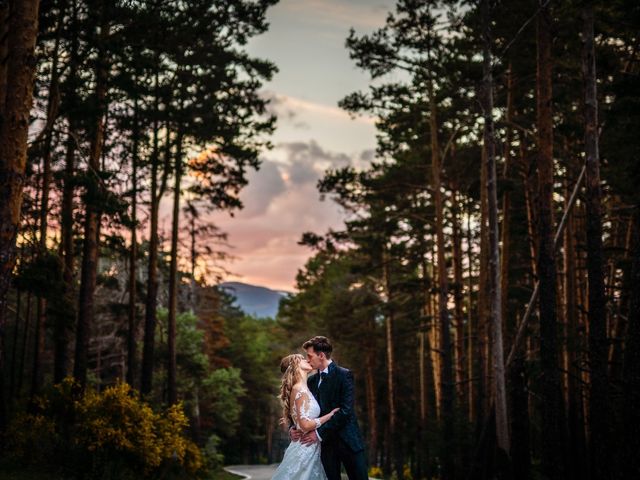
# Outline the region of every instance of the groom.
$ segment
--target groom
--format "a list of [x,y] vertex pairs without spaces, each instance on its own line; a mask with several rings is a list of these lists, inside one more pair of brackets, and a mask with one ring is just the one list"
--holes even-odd
[[[323,336],[315,336],[303,344],[302,348],[306,351],[308,361],[318,373],[309,376],[307,381],[308,387],[321,407],[321,416],[337,407],[341,409],[330,420],[317,429],[302,436],[301,440],[305,445],[321,441],[321,458],[328,480],[341,480],[341,463],[345,467],[349,480],[367,480],[368,476],[363,442],[354,410],[354,379],[351,371],[338,365],[331,360],[332,347],[327,338]],[[294,430],[291,434],[293,439],[300,438],[300,434]]]

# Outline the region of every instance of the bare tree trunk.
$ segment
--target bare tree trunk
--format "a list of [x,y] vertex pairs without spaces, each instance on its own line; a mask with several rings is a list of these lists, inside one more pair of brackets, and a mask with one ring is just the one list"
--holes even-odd
[[[389,419],[388,425],[389,431],[389,437],[388,437],[390,457],[394,460],[388,463],[395,471],[398,476],[402,476],[402,464],[398,465],[398,457],[396,445],[396,422],[395,383],[394,379],[395,375],[395,358],[393,344],[394,315],[392,310],[388,309],[386,313],[385,330],[387,365],[387,379],[388,397]],[[390,303],[392,298],[391,281],[389,269],[389,262],[388,253],[384,245],[382,260],[383,273],[385,288],[387,296],[387,302]]]
[[623,444],[622,460],[623,478],[640,478],[640,457],[637,453],[637,440],[640,436],[640,410],[638,406],[640,402],[640,205],[636,205],[634,209],[632,244],[632,265],[630,286],[631,290],[630,294],[631,302],[625,342],[625,352],[623,368],[623,411],[622,416],[624,420],[622,446]]
[[89,339],[90,330],[94,320],[94,296],[96,285],[99,255],[99,229],[101,213],[101,208],[96,199],[97,193],[103,188],[99,174],[101,167],[100,161],[103,147],[105,128],[106,101],[108,76],[107,41],[109,34],[109,25],[107,8],[105,5],[101,13],[102,18],[99,42],[99,51],[96,67],[96,87],[95,94],[97,110],[91,143],[88,166],[88,175],[89,181],[86,194],[86,203],[84,233],[83,254],[78,309],[78,319],[76,331],[76,342],[74,372],[74,377],[84,388],[87,380]]
[[478,376],[478,387],[477,420],[481,421],[489,411],[488,401],[490,385],[489,373],[487,368],[488,354],[487,342],[485,334],[490,315],[488,298],[489,288],[489,260],[488,256],[489,248],[488,219],[488,191],[484,187],[487,182],[487,163],[485,157],[486,153],[483,148],[480,177],[481,190],[480,195],[480,241],[479,264],[478,297],[478,316],[475,334],[477,347],[476,351]]
[[[52,178],[51,161],[51,156],[53,136],[53,125],[56,120],[59,102],[59,73],[58,69],[61,31],[64,19],[66,5],[62,1],[58,14],[55,45],[52,55],[51,78],[50,82],[44,138],[43,154],[42,197],[40,209],[39,240],[39,255],[44,255],[47,251],[47,238],[49,205],[50,187]],[[34,357],[32,379],[32,396],[40,391],[43,379],[42,364],[42,357],[44,356],[46,315],[47,303],[45,298],[39,296],[37,305],[36,330],[36,343]]]
[[197,258],[198,256],[196,248],[196,227],[195,223],[197,212],[195,205],[191,202],[187,200],[187,209],[189,213],[190,239],[190,249],[191,271],[189,301],[190,307],[192,312],[195,312],[196,308],[196,279],[195,274]]
[[374,376],[375,372],[375,355],[378,353],[371,348],[367,354],[366,367],[366,391],[367,405],[369,436],[369,463],[373,465],[375,462],[375,458],[378,448],[378,442],[377,405],[377,401],[375,389],[375,380]]
[[25,315],[25,324],[24,328],[21,348],[20,365],[18,369],[18,379],[16,392],[16,396],[20,396],[22,389],[23,381],[26,376],[25,366],[27,355],[27,347],[29,340],[29,336],[31,317],[32,293],[28,291],[27,298],[27,305]]
[[511,448],[510,452],[513,469],[513,478],[519,480],[528,480],[531,476],[530,426],[529,415],[529,399],[527,370],[525,365],[526,361],[526,352],[518,352],[514,357],[512,363],[507,370],[510,392],[509,399],[511,410]]
[[[510,338],[513,332],[513,315],[509,315],[508,310],[509,264],[510,260],[511,224],[511,197],[510,188],[505,188],[502,194],[502,220],[501,241],[502,247],[500,268],[501,266],[500,276],[501,284],[503,324],[504,328],[504,340],[506,344],[510,344]],[[513,120],[514,110],[514,82],[511,62],[507,71],[507,89],[506,126],[504,150],[504,166],[502,175],[505,180],[510,180],[512,175],[511,168],[511,144],[513,140],[513,131],[511,124]]]
[[5,359],[4,340],[7,310],[7,297],[15,261],[16,239],[19,227],[27,156],[27,142],[29,123],[29,113],[32,105],[33,85],[36,62],[34,55],[37,32],[39,0],[23,0],[11,3],[11,12],[2,7],[2,13],[8,20],[6,46],[0,47],[0,51],[4,50],[7,54],[6,66],[0,70],[0,114],[0,433],[5,431],[6,423],[6,395],[4,381]]
[[589,329],[589,361],[591,385],[590,384],[589,423],[590,427],[589,446],[591,465],[591,473],[594,478],[603,479],[611,476],[610,459],[611,450],[609,445],[608,424],[608,390],[606,312],[603,270],[601,194],[599,165],[598,122],[594,37],[594,21],[593,6],[589,3],[582,11],[584,21],[582,66],[585,84],[585,108],[586,202],[587,264],[589,305],[588,309]]
[[[30,395],[32,399],[38,392],[40,384],[42,380],[41,364],[41,360],[44,353],[44,320],[41,307],[43,304],[41,297],[36,297],[36,309],[32,361]],[[37,232],[39,228],[38,222],[34,220],[32,228],[32,241],[33,245],[31,255],[31,260],[36,261],[41,255]],[[43,194],[42,189],[43,183],[35,181],[35,201],[33,205],[33,213],[41,211]],[[39,170],[34,176],[40,176]]]
[[[426,290],[425,301],[426,317],[431,319],[428,326],[427,343],[433,347],[428,349],[429,357],[432,368],[433,376],[433,405],[435,412],[435,417],[439,423],[441,419],[442,408],[441,385],[441,355],[437,347],[439,344],[439,332],[438,324],[435,313],[437,308],[436,297],[430,290]],[[436,254],[432,243],[430,254],[429,264],[431,268],[430,278],[435,278],[436,274],[435,272]],[[425,266],[425,275],[428,270]]]
[[180,201],[182,170],[182,133],[179,131],[176,141],[177,145],[175,159],[175,178],[172,223],[171,252],[169,282],[168,336],[168,363],[167,367],[168,379],[168,400],[170,405],[177,403],[176,375],[176,325],[177,303],[178,277],[177,263],[178,259],[178,239],[180,208]]
[[[13,345],[11,363],[11,376],[9,386],[9,390],[7,398],[13,398],[15,393],[17,366],[16,367],[19,336],[19,327],[21,322],[20,313],[21,315],[22,290],[17,289],[16,294],[16,305],[15,320],[13,340],[12,345]],[[23,251],[21,247],[21,256]]]
[[545,433],[541,459],[542,472],[551,480],[564,479],[564,451],[565,447],[564,434],[565,430],[561,383],[558,360],[556,299],[557,285],[554,242],[553,237],[553,179],[554,175],[553,152],[552,82],[551,35],[551,17],[548,6],[541,5],[537,20],[537,104],[539,197],[538,228],[539,241],[537,266],[540,279],[540,355],[542,382],[542,428]]
[[54,379],[57,384],[67,375],[69,366],[68,349],[69,326],[74,324],[76,320],[76,310],[74,302],[74,249],[73,226],[73,211],[75,159],[76,144],[73,136],[76,132],[77,100],[76,92],[77,82],[78,54],[77,9],[76,1],[73,0],[70,23],[71,37],[69,58],[69,72],[67,80],[68,89],[66,93],[68,109],[68,124],[69,132],[67,138],[61,210],[61,243],[60,248],[63,258],[64,302],[65,312],[57,314],[54,329]]
[[489,211],[489,241],[490,245],[489,260],[490,280],[492,348],[493,394],[495,404],[497,445],[508,457],[510,444],[509,439],[503,346],[502,329],[502,296],[500,276],[499,233],[497,195],[497,180],[495,156],[493,113],[493,81],[491,64],[492,60],[490,51],[491,45],[489,0],[482,0],[483,34],[484,39],[483,52],[483,82],[484,144],[487,167],[487,181],[486,185]]
[[[582,395],[581,386],[579,381],[580,371],[578,364],[576,352],[582,348],[580,344],[580,333],[578,327],[578,320],[576,296],[576,263],[575,240],[575,225],[574,214],[570,213],[564,237],[565,303],[565,326],[568,339],[572,339],[565,347],[564,367],[567,374],[567,414],[569,437],[570,455],[568,463],[569,472],[572,478],[586,478],[587,474],[583,460],[586,455],[582,410]],[[570,188],[567,181],[565,189],[565,208],[568,208]]]
[[433,84],[430,80],[429,102],[430,106],[430,123],[432,178],[432,184],[436,216],[436,233],[438,276],[438,314],[440,330],[441,377],[442,410],[444,451],[443,468],[443,476],[445,480],[454,478],[455,467],[453,460],[453,417],[454,397],[453,374],[453,360],[448,305],[448,286],[447,269],[445,260],[444,219],[444,209],[441,190],[440,155],[438,136],[437,110]]
[[[0,2],[0,58],[4,59],[8,57],[9,47],[8,36],[10,29],[9,19],[10,9],[9,1]],[[0,118],[4,118],[4,113],[6,106],[6,95],[8,84],[8,78],[7,74],[8,70],[8,61],[0,61]]]
[[479,377],[476,356],[477,342],[476,338],[477,326],[477,315],[473,316],[473,231],[471,225],[472,210],[470,201],[467,211],[467,245],[466,250],[468,265],[468,308],[467,333],[468,343],[467,352],[468,394],[468,417],[470,425],[476,422],[476,413],[477,409],[476,405],[478,394],[477,380],[473,379]]
[[159,125],[158,121],[159,109],[159,80],[158,73],[156,70],[155,81],[155,100],[154,109],[153,142],[151,157],[151,175],[149,245],[147,292],[145,310],[144,337],[140,391],[144,395],[151,394],[154,363],[154,352],[158,280],[157,276],[158,248],[158,213],[160,199],[158,189],[159,137]]
[[127,349],[127,366],[126,381],[130,386],[134,386],[137,370],[137,341],[136,337],[137,327],[137,310],[136,306],[137,292],[137,251],[138,247],[137,242],[137,196],[139,142],[140,131],[139,130],[139,106],[138,99],[134,98],[134,107],[133,143],[132,164],[131,237],[131,243],[129,259],[129,283],[128,326]]
[[527,158],[526,138],[524,136],[520,138],[520,161],[522,169],[522,173],[523,191],[525,203],[527,220],[527,228],[529,245],[531,268],[531,274],[533,278],[537,280],[538,276],[536,260],[537,256],[536,244],[537,232],[535,226],[535,217],[534,206],[532,198],[532,192],[537,190],[536,177],[530,174],[530,163]]
[[463,304],[462,252],[461,239],[459,194],[454,184],[451,193],[452,215],[452,232],[453,254],[454,282],[454,298],[455,328],[456,336],[455,340],[456,350],[456,375],[457,393],[459,400],[460,408],[466,408],[466,387],[464,383],[466,361]]

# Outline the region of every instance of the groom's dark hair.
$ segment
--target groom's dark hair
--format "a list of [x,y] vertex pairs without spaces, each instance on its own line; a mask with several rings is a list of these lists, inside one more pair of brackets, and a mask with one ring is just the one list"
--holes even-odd
[[321,336],[315,336],[304,343],[302,347],[305,350],[312,347],[315,353],[323,352],[327,358],[331,358],[331,354],[333,349],[327,337]]

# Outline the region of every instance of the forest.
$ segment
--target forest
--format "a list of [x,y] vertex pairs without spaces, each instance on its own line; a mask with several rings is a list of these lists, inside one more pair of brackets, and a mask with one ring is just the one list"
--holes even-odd
[[[2,0],[0,8],[0,472],[28,472],[12,478],[221,478],[222,465],[279,462],[287,437],[278,424],[278,360],[318,333],[333,340],[336,361],[354,371],[357,412],[366,443],[370,477],[392,479],[640,479],[640,160],[640,4],[633,0],[397,0],[383,23],[367,34],[351,29],[344,42],[354,67],[369,75],[369,89],[345,93],[339,106],[352,115],[375,117],[377,149],[367,168],[329,168],[318,184],[319,196],[342,207],[345,223],[328,231],[299,233],[311,256],[295,278],[296,292],[282,301],[276,319],[259,319],[243,313],[218,283],[223,279],[228,236],[209,220],[211,212],[241,210],[240,193],[268,148],[277,122],[262,89],[278,70],[274,62],[247,54],[246,43],[268,31],[267,12],[278,0]],[[170,213],[170,226],[160,222],[162,206]]]

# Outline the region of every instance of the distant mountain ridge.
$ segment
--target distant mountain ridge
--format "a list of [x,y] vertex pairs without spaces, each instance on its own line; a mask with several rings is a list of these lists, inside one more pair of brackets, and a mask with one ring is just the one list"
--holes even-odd
[[236,298],[236,305],[247,314],[262,318],[267,317],[275,318],[278,312],[280,300],[290,294],[289,292],[277,291],[265,287],[247,284],[239,282],[222,282],[219,286]]

